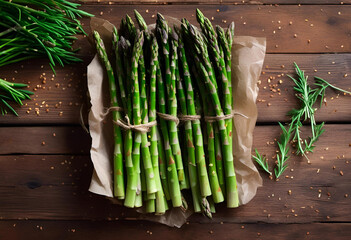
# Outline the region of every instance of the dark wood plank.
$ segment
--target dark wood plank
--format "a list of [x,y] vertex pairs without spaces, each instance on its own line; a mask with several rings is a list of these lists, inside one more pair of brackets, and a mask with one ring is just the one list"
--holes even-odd
[[251,4],[255,5],[262,4],[277,4],[281,5],[286,4],[300,4],[302,5],[307,4],[311,5],[312,4],[320,4],[337,5],[350,4],[351,2],[350,0],[339,1],[331,0],[246,0],[242,1],[238,0],[187,0],[189,1],[181,0],[161,0],[163,1],[155,0],[128,0],[120,1],[112,0],[114,1],[104,0],[83,0],[84,3],[89,4],[110,4],[110,5],[114,4],[118,5],[133,4],[137,5],[138,4],[145,4],[143,5],[150,4],[233,4],[237,5],[244,4]]
[[34,60],[26,61],[1,68],[1,78],[11,81],[29,84],[29,90],[35,93],[31,96],[32,100],[28,100],[24,101],[25,106],[19,107],[12,104],[18,113],[19,117],[10,114],[0,117],[0,122],[10,124],[51,124],[55,123],[64,124],[80,123],[80,109],[84,110],[85,116],[88,106],[87,97],[86,68],[88,62],[66,66],[63,68],[57,67],[56,70],[57,75],[55,77],[49,66],[47,61],[42,59],[36,59]]
[[[84,76],[86,67],[91,57],[87,57],[83,66],[79,65],[69,66],[57,70],[57,75],[52,82],[50,77],[44,85],[40,76],[45,72],[47,77],[52,75],[51,71],[44,61],[38,60],[23,63],[23,69],[18,65],[11,65],[2,70],[2,76],[11,80],[14,76],[16,81],[26,83],[30,82],[30,90],[33,90],[38,84],[47,89],[40,88],[36,91],[32,101],[26,101],[27,106],[20,108],[16,108],[20,116],[16,117],[12,115],[0,116],[0,124],[79,124],[80,120],[80,108],[86,121],[88,102],[86,91],[86,76]],[[351,63],[351,54],[267,54],[263,69],[263,73],[260,78],[261,82],[257,105],[258,107],[258,122],[266,122],[287,121],[286,113],[293,108],[298,106],[292,87],[292,81],[285,75],[290,74],[294,74],[293,65],[294,60],[310,77],[310,83],[314,82],[312,78],[316,75],[325,79],[337,86],[350,91],[351,89],[350,81],[351,75],[350,67]],[[350,122],[351,105],[349,104],[350,96],[341,96],[336,99],[338,93],[330,90],[327,90],[327,105],[317,111],[317,121],[346,122]],[[273,93],[269,86],[272,84],[279,84],[275,89],[281,89],[281,95],[277,92]],[[36,114],[35,108],[39,108],[39,115]],[[268,83],[270,77],[275,78]],[[28,113],[26,113],[30,107],[32,110]],[[49,109],[48,114],[45,109]],[[283,81],[280,85],[279,80]],[[317,72],[313,72],[316,68]]]
[[192,240],[195,236],[199,239],[224,239],[269,239],[273,240],[290,239],[343,239],[348,240],[351,236],[351,224],[347,223],[337,223],[333,224],[325,223],[299,224],[231,224],[203,224],[191,223],[188,225],[184,225],[181,229],[171,228],[154,223],[135,221],[2,221],[0,224],[0,236],[3,239],[25,239],[29,238],[34,239],[64,239],[69,240],[73,239],[77,240],[82,239],[114,239],[117,235],[119,239],[163,239],[166,235],[169,240],[177,239]]
[[[256,197],[248,204],[237,209],[228,210],[225,206],[218,206],[212,222],[200,215],[191,216],[190,222],[211,222],[215,223],[224,222],[247,223],[261,222],[280,223],[300,223],[321,221],[328,222],[351,221],[351,194],[349,184],[351,180],[350,158],[351,154],[350,140],[351,125],[326,125],[326,131],[317,144],[314,155],[309,155],[311,164],[301,157],[292,156],[289,162],[289,168],[278,182],[269,179],[267,175],[263,172],[264,187],[258,189]],[[38,155],[13,156],[0,156],[0,175],[3,179],[0,183],[0,218],[5,219],[86,219],[115,219],[136,218],[136,212],[113,204],[103,197],[87,192],[92,172],[92,166],[89,156]],[[274,165],[273,154],[277,146],[266,142],[279,137],[279,126],[257,126],[254,133],[254,146],[263,154],[267,154],[270,166]],[[291,196],[287,193],[291,189]],[[343,176],[339,175],[342,170]]]
[[[268,54],[266,57],[259,83],[258,85],[260,90],[257,103],[258,111],[258,122],[266,122],[287,121],[290,119],[286,115],[291,109],[299,107],[299,101],[295,96],[296,92],[293,90],[294,84],[292,80],[286,75],[296,76],[293,64],[294,61],[299,65],[300,69],[305,71],[305,74],[309,76],[309,83],[311,86],[314,82],[313,76],[317,76],[326,80],[330,83],[343,89],[351,92],[350,75],[351,55],[338,54],[304,55],[306,54],[278,55]],[[345,122],[350,122],[351,116],[350,95],[344,96],[344,93],[330,89],[326,91],[326,101],[320,109],[320,99],[316,105],[319,109],[316,113],[316,121]]]
[[40,126],[36,127],[0,127],[0,154],[85,154],[89,153],[90,147],[90,135],[83,130],[82,127],[45,127]]
[[[198,6],[209,19],[213,18],[212,24],[216,25],[227,26],[231,20],[236,22],[236,34],[263,37],[267,37],[267,53],[310,53],[333,52],[351,52],[350,38],[351,24],[351,6],[347,5],[343,6],[327,5],[322,7],[316,5],[290,6],[292,5],[273,6],[265,5],[261,6],[247,5],[204,5],[199,7],[198,5],[151,5],[147,6],[137,5],[126,5],[122,7],[110,5],[102,5],[98,7],[89,5],[84,5],[82,9],[104,18],[117,25],[125,14],[134,15],[133,10],[136,9],[144,16],[147,23],[155,23],[156,13],[159,12],[165,15],[182,18],[185,17],[192,23],[196,24],[195,11]],[[293,36],[297,33],[297,39]],[[88,24],[85,19],[84,24]],[[291,20],[292,24],[288,25]]]

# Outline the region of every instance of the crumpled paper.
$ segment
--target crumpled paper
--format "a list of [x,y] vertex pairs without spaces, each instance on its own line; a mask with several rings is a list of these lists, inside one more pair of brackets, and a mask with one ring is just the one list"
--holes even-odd
[[[262,180],[251,158],[251,150],[253,139],[253,131],[257,117],[256,99],[258,94],[257,82],[262,69],[266,47],[266,42],[265,38],[258,38],[247,36],[235,36],[232,49],[232,81],[234,104],[234,110],[243,114],[249,118],[245,118],[239,115],[235,115],[234,119],[233,142],[234,162],[237,181],[240,205],[247,204],[255,195],[258,187],[262,186]],[[113,150],[113,128],[111,116],[103,117],[102,115],[109,106],[109,94],[107,77],[103,67],[100,62],[97,54],[87,68],[88,90],[90,95],[91,109],[88,117],[90,133],[92,139],[91,152],[91,159],[94,165],[94,169],[89,191],[98,194],[111,198],[112,202],[120,204],[121,203],[113,198],[113,179],[112,174],[113,170],[112,166]],[[179,208],[171,208],[165,215],[159,216],[147,214],[140,214],[138,219],[144,219],[159,222],[171,226],[179,227],[185,223],[187,218],[192,214],[191,210],[184,211]],[[99,18],[92,18],[91,23],[92,30],[97,30],[100,34],[106,46],[108,53],[111,53],[111,42],[113,25],[107,21]],[[170,25],[173,24],[179,24],[179,22],[173,18],[166,17]]]

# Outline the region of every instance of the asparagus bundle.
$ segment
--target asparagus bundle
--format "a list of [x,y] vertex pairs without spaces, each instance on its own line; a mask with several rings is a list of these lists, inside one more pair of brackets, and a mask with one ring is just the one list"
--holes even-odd
[[232,111],[233,107],[231,81],[231,47],[235,25],[231,23],[226,33],[220,26],[213,28],[210,21],[197,9],[197,18],[200,24],[202,33],[184,18],[181,27],[170,26],[162,15],[158,12],[155,31],[151,31],[141,15],[135,10],[135,17],[140,28],[138,30],[128,15],[122,19],[120,29],[114,28],[112,40],[115,64],[113,69],[98,33],[94,34],[100,59],[105,66],[109,78],[112,116],[114,121],[115,145],[114,168],[114,196],[123,201],[126,207],[145,207],[145,213],[165,214],[169,203],[174,207],[187,208],[186,193],[190,188],[194,212],[201,212],[210,218],[215,210],[215,204],[226,200],[227,206],[231,208],[239,205],[236,179],[233,162],[232,135]]

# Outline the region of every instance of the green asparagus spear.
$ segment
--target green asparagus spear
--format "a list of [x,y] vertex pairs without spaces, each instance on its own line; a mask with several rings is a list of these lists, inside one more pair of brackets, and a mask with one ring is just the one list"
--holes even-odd
[[[150,133],[150,149],[152,161],[153,168],[155,177],[157,191],[156,194],[156,214],[162,214],[166,212],[165,205],[165,198],[161,182],[159,164],[159,156],[157,142],[157,126],[152,126]],[[156,75],[158,64],[158,47],[157,43],[156,38],[153,37],[151,47],[151,62],[150,67],[151,65],[150,86],[150,101],[149,121],[156,121]]]
[[[123,168],[123,154],[122,150],[123,148],[122,137],[122,133],[120,127],[114,124],[114,161],[113,159],[114,167],[114,193],[118,198],[123,199],[125,195],[124,183]],[[104,63],[105,69],[107,73],[109,81],[110,97],[111,107],[120,107],[117,98],[117,92],[115,80],[114,73],[106,52],[104,44],[98,32],[94,30],[94,36],[96,44],[97,52],[101,61]],[[120,111],[113,111],[112,116],[114,121],[121,119]]]
[[[160,124],[160,128],[162,133],[164,149],[165,153],[165,161],[167,168],[167,181],[169,190],[169,194],[172,201],[172,205],[175,207],[179,207],[182,205],[180,189],[178,177],[177,170],[172,151],[170,144],[169,133],[167,123],[167,121],[161,118],[159,120]],[[157,96],[158,100],[158,111],[161,113],[166,113],[166,109],[165,88],[160,67],[158,64],[157,71],[157,86],[158,92]]]
[[[162,45],[162,50],[164,63],[165,73],[165,82],[167,93],[167,99],[169,114],[176,116],[177,114],[177,105],[175,80],[176,79],[172,80],[171,65],[172,63],[170,59],[170,48],[168,39],[169,33],[169,28],[163,16],[158,13],[157,18],[156,28],[160,41]],[[175,159],[178,175],[178,179],[180,182],[184,181],[184,173],[180,147],[179,142],[177,128],[177,124],[173,121],[168,121],[168,126],[171,148]]]

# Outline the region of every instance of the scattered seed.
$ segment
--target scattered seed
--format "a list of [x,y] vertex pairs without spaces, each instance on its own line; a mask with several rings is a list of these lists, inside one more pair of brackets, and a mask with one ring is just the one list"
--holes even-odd
[[339,172],[342,177],[344,175],[343,171],[341,171]]
[[288,190],[288,195],[291,195],[292,193],[292,191],[290,190]]

